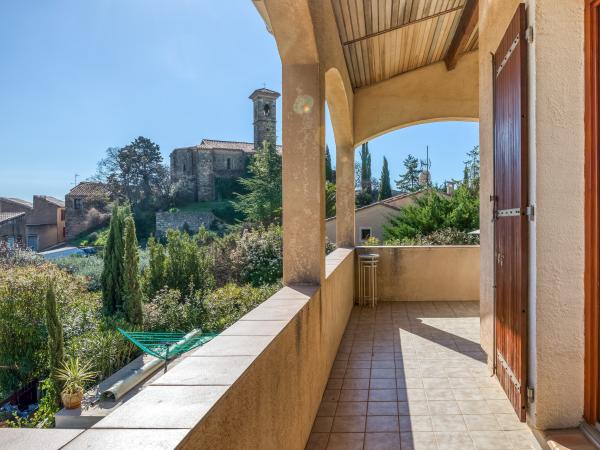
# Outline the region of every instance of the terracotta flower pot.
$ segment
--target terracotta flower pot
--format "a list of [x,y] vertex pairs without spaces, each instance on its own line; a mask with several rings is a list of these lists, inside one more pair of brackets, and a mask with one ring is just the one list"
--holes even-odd
[[64,392],[61,393],[61,399],[63,404],[66,409],[75,409],[80,407],[83,396],[83,389],[74,393],[70,393]]

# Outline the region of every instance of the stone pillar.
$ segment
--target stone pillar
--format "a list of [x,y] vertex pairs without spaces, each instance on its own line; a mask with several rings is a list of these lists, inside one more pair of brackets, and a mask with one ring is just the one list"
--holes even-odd
[[336,149],[336,243],[337,247],[354,247],[355,243],[355,188],[354,175],[355,153],[353,145],[338,145]]
[[325,274],[325,187],[324,166],[325,144],[324,107],[324,79],[318,64],[284,64],[282,69],[283,81],[283,248],[283,284],[320,284]]

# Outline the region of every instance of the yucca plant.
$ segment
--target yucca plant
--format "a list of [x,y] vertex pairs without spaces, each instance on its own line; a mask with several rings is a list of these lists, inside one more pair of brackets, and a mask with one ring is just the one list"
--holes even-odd
[[96,373],[92,371],[89,363],[80,364],[79,358],[71,358],[64,362],[61,368],[56,371],[56,378],[63,383],[63,388],[61,394],[61,398],[64,405],[67,409],[79,408],[83,395],[85,384],[94,380]]

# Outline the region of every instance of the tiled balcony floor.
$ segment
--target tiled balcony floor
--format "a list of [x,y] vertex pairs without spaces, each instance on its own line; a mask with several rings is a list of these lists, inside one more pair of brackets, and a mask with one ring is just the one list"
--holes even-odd
[[306,449],[438,449],[442,450],[459,449],[524,449],[539,448],[528,427],[520,422],[495,377],[489,377],[485,364],[485,356],[479,344],[479,302],[381,302],[376,309],[355,307],[341,343],[308,444]]

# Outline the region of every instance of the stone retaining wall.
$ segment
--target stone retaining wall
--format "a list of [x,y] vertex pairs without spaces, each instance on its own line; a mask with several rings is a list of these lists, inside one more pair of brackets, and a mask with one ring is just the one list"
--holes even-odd
[[206,228],[210,227],[216,217],[212,212],[156,212],[156,232],[157,236],[161,236],[165,234],[168,229],[172,229],[181,230],[185,229],[195,233],[202,225]]

